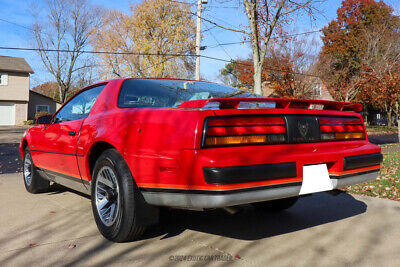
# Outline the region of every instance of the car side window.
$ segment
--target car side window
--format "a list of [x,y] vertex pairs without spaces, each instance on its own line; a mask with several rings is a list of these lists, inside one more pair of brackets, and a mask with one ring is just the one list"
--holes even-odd
[[86,90],[77,95],[66,104],[56,115],[54,119],[54,123],[56,123],[76,120],[86,118],[91,110],[97,98],[106,85],[107,84],[101,84],[103,85],[96,86]]

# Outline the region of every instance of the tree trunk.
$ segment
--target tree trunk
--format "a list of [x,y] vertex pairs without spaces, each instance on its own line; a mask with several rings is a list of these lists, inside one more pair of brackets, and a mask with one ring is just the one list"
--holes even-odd
[[262,89],[262,69],[257,67],[257,69],[255,66],[254,71],[254,94],[262,95],[263,94]]
[[364,113],[364,123],[367,127],[369,125],[368,118],[368,113],[366,105],[365,104],[363,108],[364,112],[363,115]]
[[63,91],[62,87],[58,82],[59,96],[59,101],[62,103],[64,103],[63,96]]
[[387,112],[388,127],[391,127],[392,125],[392,108],[390,107]]

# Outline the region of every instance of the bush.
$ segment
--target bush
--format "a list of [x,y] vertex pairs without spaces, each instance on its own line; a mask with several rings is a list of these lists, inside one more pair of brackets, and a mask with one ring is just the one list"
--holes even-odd
[[44,111],[39,111],[35,113],[35,119],[36,121],[39,117],[47,115],[50,115],[48,112],[43,110]]
[[26,120],[28,121],[24,121],[23,124],[26,125],[31,125],[35,123],[35,121],[33,120]]

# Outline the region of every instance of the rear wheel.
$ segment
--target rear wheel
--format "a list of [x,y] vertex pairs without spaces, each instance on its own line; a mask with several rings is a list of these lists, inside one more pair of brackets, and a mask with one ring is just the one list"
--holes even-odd
[[274,200],[262,202],[253,203],[253,206],[258,210],[266,211],[271,212],[278,212],[289,208],[293,206],[297,201],[299,197],[289,197],[291,198],[287,198]]
[[47,192],[49,190],[50,186],[50,181],[43,179],[37,171],[36,167],[34,166],[30,152],[28,148],[25,148],[24,152],[23,167],[23,175],[25,187],[27,191],[34,194],[39,193]]
[[146,226],[140,223],[137,217],[140,206],[140,192],[135,183],[128,167],[121,155],[114,149],[108,149],[100,155],[94,167],[91,192],[92,196],[91,200],[94,217],[99,230],[104,237],[115,242],[125,242],[137,239],[142,235],[146,228]]

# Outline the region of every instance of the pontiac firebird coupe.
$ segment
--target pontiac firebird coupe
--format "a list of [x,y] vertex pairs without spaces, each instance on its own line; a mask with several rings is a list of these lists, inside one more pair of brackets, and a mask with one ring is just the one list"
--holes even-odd
[[158,222],[158,206],[199,210],[228,207],[249,203],[262,210],[282,210],[291,207],[301,195],[330,190],[353,184],[376,179],[382,159],[379,147],[368,142],[359,104],[329,101],[261,98],[230,87],[207,82],[172,79],[116,79],[89,86],[73,96],[52,116],[42,116],[37,121],[38,125],[29,129],[21,139],[20,150],[23,161],[23,176],[26,189],[32,193],[46,192],[52,182],[90,195],[95,220],[100,232],[109,240],[121,242],[137,239],[144,231],[147,226]]

